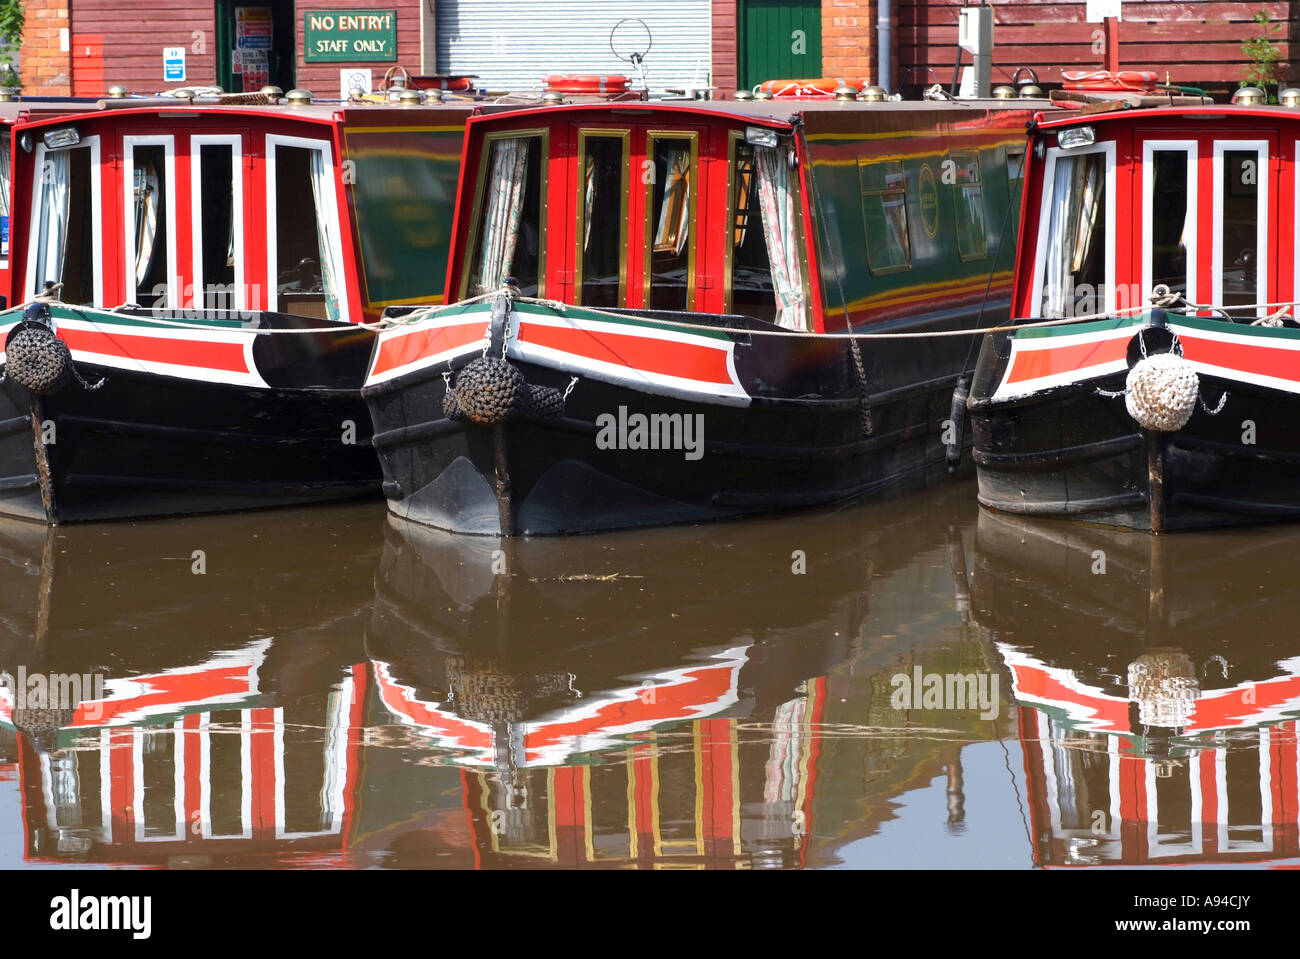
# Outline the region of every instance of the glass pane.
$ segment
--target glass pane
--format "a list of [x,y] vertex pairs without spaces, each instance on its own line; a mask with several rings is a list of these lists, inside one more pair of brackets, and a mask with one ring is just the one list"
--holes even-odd
[[485,174],[487,179],[480,186],[482,199],[468,290],[468,296],[476,296],[501,288],[506,277],[514,277],[524,296],[539,296],[541,253],[541,181],[543,164],[541,137],[499,139],[492,143]]
[[324,318],[328,316],[321,258],[322,247],[314,193],[313,149],[277,146],[275,150],[276,208],[276,256],[278,309],[282,312]]
[[906,174],[900,160],[884,160],[869,163],[859,162],[859,178],[862,191],[863,217],[869,268],[874,274],[907,268],[911,261],[910,239],[907,212]]
[[580,161],[584,186],[580,244],[581,285],[578,303],[596,306],[622,306],[620,266],[623,261],[624,200],[626,191],[624,170],[626,163],[623,136],[589,136],[585,137],[585,154]]
[[211,309],[233,309],[236,301],[234,294],[235,273],[234,252],[234,189],[233,146],[210,143],[199,148],[202,211],[195,211],[201,218],[201,255],[203,287],[203,307]]
[[986,255],[987,233],[980,175],[979,158],[977,153],[952,153],[951,158],[955,164],[956,190],[954,194],[956,209],[956,223],[959,254],[964,258],[977,258]]
[[692,159],[692,140],[684,137],[657,137],[650,140],[654,167],[650,207],[653,229],[651,249],[648,253],[650,262],[648,305],[651,309],[684,310],[689,309],[690,269],[690,256],[692,248],[691,197],[694,175]]
[[1258,211],[1258,179],[1261,174],[1260,157],[1256,151],[1228,151],[1224,153],[1223,174],[1223,221],[1221,225],[1222,248],[1223,306],[1251,305],[1262,300],[1259,295],[1256,270]]
[[1042,316],[1053,317],[1092,312],[1097,308],[1105,283],[1106,208],[1105,191],[1105,155],[1100,152],[1080,155],[1064,155],[1057,159],[1052,183],[1044,269]]
[[758,202],[758,180],[755,169],[753,147],[738,138],[734,143],[730,221],[732,225],[731,312],[775,323],[777,313],[776,301],[763,221]]
[[1152,165],[1151,282],[1153,287],[1164,283],[1174,292],[1187,293],[1187,259],[1186,230],[1188,195],[1188,153],[1180,151],[1154,151]]
[[136,146],[133,151],[133,195],[135,250],[134,275],[136,302],[142,306],[166,305],[169,279],[167,220],[167,200],[170,186],[167,182],[164,146]]

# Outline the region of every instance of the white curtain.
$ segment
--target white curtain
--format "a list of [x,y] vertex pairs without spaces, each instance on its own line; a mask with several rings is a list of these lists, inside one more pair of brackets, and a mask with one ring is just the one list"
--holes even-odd
[[147,276],[157,236],[160,195],[158,171],[150,164],[146,166],[135,166],[134,171],[134,215],[136,248],[135,281],[137,289]]
[[335,259],[342,253],[336,218],[329,213],[325,202],[332,189],[330,170],[326,165],[324,151],[312,148],[312,185],[320,252],[319,260],[327,315],[330,320],[340,320],[340,295],[339,280],[343,275],[342,265]]
[[776,324],[792,330],[804,331],[808,329],[801,271],[798,223],[790,181],[789,149],[784,148],[755,147],[755,166],[758,178],[759,202],[778,309]]
[[41,175],[42,189],[39,216],[40,220],[36,256],[35,288],[28,293],[41,293],[45,282],[61,282],[68,227],[69,207],[69,163],[68,150],[58,151],[45,151]]
[[0,217],[4,218],[5,224],[3,243],[3,249],[0,249],[0,256],[7,256],[9,252],[8,222],[10,215],[10,173],[11,169],[10,136],[8,132],[4,132],[0,137]]
[[1075,289],[1076,275],[1088,258],[1095,229],[1102,207],[1102,178],[1104,174],[1102,153],[1058,158],[1053,179],[1043,284],[1042,317],[1063,317],[1071,306]]
[[529,144],[527,138],[497,140],[493,146],[492,163],[489,185],[488,208],[484,219],[479,268],[479,286],[475,293],[483,293],[499,289],[511,272],[519,236],[525,190]]

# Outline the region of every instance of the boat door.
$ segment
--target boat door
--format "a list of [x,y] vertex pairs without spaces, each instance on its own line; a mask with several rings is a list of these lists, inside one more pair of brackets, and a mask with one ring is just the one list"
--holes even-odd
[[578,122],[568,127],[570,196],[575,206],[565,220],[565,249],[552,275],[561,297],[579,305],[679,311],[699,310],[700,289],[713,285],[698,269],[703,260],[702,212],[706,207],[703,162],[708,131],[696,125],[663,122],[636,123]]
[[1239,317],[1267,315],[1278,298],[1279,254],[1276,215],[1279,188],[1278,135],[1269,131],[1226,130],[1216,136],[1199,130],[1135,130],[1134,151],[1133,209],[1141,209],[1141,235],[1133,238],[1131,275],[1141,281],[1131,305],[1146,303],[1154,287],[1164,284],[1190,302],[1217,306]]

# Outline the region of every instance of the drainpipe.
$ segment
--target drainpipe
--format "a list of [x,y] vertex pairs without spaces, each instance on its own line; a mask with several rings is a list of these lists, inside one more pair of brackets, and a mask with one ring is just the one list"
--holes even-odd
[[892,50],[891,19],[892,13],[891,0],[878,0],[877,37],[879,66],[878,71],[878,85],[888,93],[892,93],[891,78],[891,62]]

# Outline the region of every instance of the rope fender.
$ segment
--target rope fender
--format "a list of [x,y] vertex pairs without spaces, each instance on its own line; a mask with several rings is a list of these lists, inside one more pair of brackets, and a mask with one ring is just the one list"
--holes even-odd
[[466,419],[482,425],[492,425],[520,418],[549,418],[563,415],[565,395],[560,389],[534,384],[528,384],[519,369],[503,358],[485,356],[474,359],[458,372],[453,386],[448,373],[444,378],[447,386],[443,399],[443,414],[453,420]]

